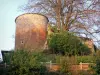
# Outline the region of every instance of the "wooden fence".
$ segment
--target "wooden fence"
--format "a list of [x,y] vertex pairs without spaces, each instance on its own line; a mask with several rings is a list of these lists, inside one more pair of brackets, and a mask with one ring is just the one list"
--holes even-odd
[[[69,66],[71,67],[71,70],[85,70],[85,71],[90,69],[90,64],[93,64],[91,63],[81,63],[81,62],[77,65],[73,65]],[[59,65],[55,63],[53,63],[50,61],[49,63],[48,61],[46,65],[47,67],[50,71],[55,71],[60,70],[60,65]]]

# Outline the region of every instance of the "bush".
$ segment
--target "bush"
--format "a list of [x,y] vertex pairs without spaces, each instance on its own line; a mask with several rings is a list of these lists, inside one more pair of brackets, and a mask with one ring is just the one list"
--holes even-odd
[[94,75],[90,73],[92,72],[83,70],[79,72],[79,75]]
[[8,67],[2,66],[0,64],[0,75],[8,75],[8,72],[9,68]]
[[90,52],[89,48],[83,44],[82,43],[78,38],[79,37],[74,36],[72,33],[66,32],[59,32],[61,33],[56,33],[52,35],[50,39],[48,41],[48,45],[50,49],[50,51],[51,49],[53,53],[59,53],[65,55],[65,54],[72,55],[77,55],[75,54],[79,55],[84,54],[89,54]]
[[68,57],[62,57],[60,60],[60,68],[61,66],[60,71],[61,75],[71,75],[70,68],[71,64],[72,66],[71,62],[70,62]]
[[95,58],[97,57],[93,56],[77,56],[76,59],[77,57],[77,62],[80,63],[80,62],[85,63],[93,63],[97,60]]
[[77,63],[77,62],[76,58],[72,56],[73,57],[65,56],[58,56],[56,59],[56,63],[59,64],[60,68],[59,71],[60,75],[76,75],[77,74],[76,70],[74,70],[72,69],[72,65],[78,64]]
[[95,71],[96,75],[100,75],[100,58],[97,59],[95,64],[96,64],[93,68]]
[[11,63],[11,67],[9,71],[9,75],[40,75],[44,73],[45,73],[46,69],[46,67],[40,62],[44,62],[46,60],[42,58],[43,56],[43,54],[39,53],[34,53],[36,52],[32,53],[34,52],[30,52],[23,50],[16,50],[18,51],[14,52]]

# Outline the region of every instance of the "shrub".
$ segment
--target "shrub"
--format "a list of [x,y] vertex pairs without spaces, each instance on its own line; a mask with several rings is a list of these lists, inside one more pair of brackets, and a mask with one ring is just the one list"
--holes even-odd
[[90,73],[92,72],[83,70],[79,72],[79,75],[94,75]]
[[[58,57],[57,59],[57,63],[61,66],[60,67],[59,71],[60,75],[71,75],[70,66],[72,65],[69,59],[69,57]],[[58,60],[59,60],[59,61],[58,62]]]
[[77,59],[76,61],[75,57],[71,56],[73,57],[65,56],[60,56],[56,58],[57,62],[58,63],[60,67],[59,71],[60,75],[76,75],[77,74],[76,70],[73,70],[72,65],[78,64],[77,63]]
[[0,75],[8,75],[8,72],[9,68],[8,67],[2,66],[0,64]]
[[100,56],[96,61],[96,63],[94,64],[96,64],[93,68],[95,71],[96,75],[100,75]]
[[97,57],[93,56],[89,56],[91,55],[87,56],[77,56],[76,59],[77,57],[77,62],[80,63],[80,62],[85,63],[93,63],[97,60],[95,58]]
[[46,67],[42,64],[40,63],[46,60],[42,58],[43,56],[43,54],[39,53],[34,53],[36,52],[32,53],[34,52],[30,52],[23,50],[18,50],[16,51],[15,51],[12,58],[11,67],[9,71],[9,74],[12,75],[40,75],[44,73],[46,71]]
[[59,53],[65,55],[65,54],[72,55],[77,55],[75,54],[80,55],[82,54],[80,53],[89,54],[90,52],[90,51],[88,47],[82,44],[82,42],[78,39],[79,38],[75,36],[71,33],[67,32],[59,32],[61,33],[56,33],[52,35],[50,39],[48,41],[48,45],[50,49],[50,51],[51,49],[53,53]]

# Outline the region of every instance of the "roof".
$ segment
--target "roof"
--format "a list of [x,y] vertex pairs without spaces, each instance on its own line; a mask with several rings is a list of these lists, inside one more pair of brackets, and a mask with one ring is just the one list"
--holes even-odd
[[78,37],[81,39],[86,41],[87,40],[93,40],[91,38],[85,37]]
[[48,23],[49,22],[48,18],[44,15],[37,13],[26,13],[22,14],[16,17],[15,21],[16,23],[17,18],[18,18],[21,16],[29,14],[27,15],[32,14],[34,15],[35,14],[43,16],[47,19]]

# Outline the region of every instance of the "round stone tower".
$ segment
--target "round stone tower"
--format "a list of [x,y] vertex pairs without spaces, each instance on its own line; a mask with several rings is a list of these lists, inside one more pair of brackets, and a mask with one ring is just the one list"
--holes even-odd
[[47,26],[48,22],[48,18],[46,16],[39,14],[32,14],[26,13],[28,14],[23,14],[19,16],[15,19],[16,25],[16,29],[15,44],[15,49],[25,49],[33,51],[38,49],[42,49],[46,40]]

